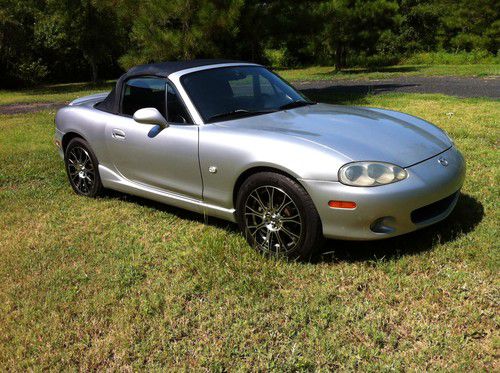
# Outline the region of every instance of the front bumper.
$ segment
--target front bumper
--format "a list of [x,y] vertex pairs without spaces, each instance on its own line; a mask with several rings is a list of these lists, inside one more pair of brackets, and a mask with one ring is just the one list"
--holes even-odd
[[62,139],[64,135],[64,133],[58,129],[56,127],[54,138],[54,142],[57,148],[58,148],[58,152],[61,158],[64,159],[64,152],[62,146]]
[[[372,187],[354,187],[345,185],[339,182],[330,182],[311,180],[300,180],[314,202],[322,221],[324,237],[331,238],[357,240],[371,240],[385,238],[404,234],[435,223],[447,217],[455,207],[465,176],[465,162],[457,148],[453,147],[443,153],[408,168],[408,178],[402,181],[382,186]],[[329,207],[328,202],[332,200],[351,201],[356,202],[356,209],[338,209]],[[444,166],[437,161],[441,157],[448,159],[448,165]]]

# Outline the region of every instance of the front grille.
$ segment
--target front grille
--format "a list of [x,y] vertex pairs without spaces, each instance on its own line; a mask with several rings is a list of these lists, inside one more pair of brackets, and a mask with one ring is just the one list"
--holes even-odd
[[411,219],[413,223],[418,224],[426,221],[438,216],[447,210],[454,201],[456,197],[459,192],[456,192],[451,195],[447,197],[437,201],[433,203],[417,209],[411,213]]

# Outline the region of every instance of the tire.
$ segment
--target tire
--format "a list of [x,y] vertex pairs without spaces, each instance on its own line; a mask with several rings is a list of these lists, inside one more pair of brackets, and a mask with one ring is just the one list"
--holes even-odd
[[238,224],[249,244],[254,248],[264,253],[280,256],[284,256],[290,259],[310,260],[321,247],[324,241],[320,217],[312,200],[308,194],[298,182],[284,175],[271,172],[262,172],[250,176],[243,184],[238,192],[236,204]]
[[65,150],[64,158],[66,170],[70,184],[73,189],[77,194],[89,197],[96,197],[102,194],[103,188],[98,169],[98,162],[96,157],[88,143],[83,138],[75,138],[70,141]]

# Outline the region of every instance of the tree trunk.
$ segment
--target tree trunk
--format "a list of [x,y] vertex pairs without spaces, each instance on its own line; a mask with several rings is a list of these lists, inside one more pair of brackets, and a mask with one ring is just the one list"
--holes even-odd
[[92,78],[92,82],[95,83],[98,81],[98,67],[94,59],[95,58],[89,58],[89,62],[91,69]]
[[348,49],[347,46],[344,46],[342,52],[342,60],[341,64],[342,68],[345,68],[347,65],[347,53]]
[[343,46],[340,42],[336,44],[335,59],[335,69],[336,71],[340,71],[343,67],[343,60],[342,56],[343,50]]

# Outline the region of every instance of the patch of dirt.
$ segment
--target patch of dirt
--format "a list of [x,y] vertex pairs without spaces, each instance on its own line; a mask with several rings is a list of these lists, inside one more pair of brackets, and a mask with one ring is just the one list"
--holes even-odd
[[36,112],[47,109],[59,109],[67,104],[64,102],[37,102],[33,103],[24,103],[14,104],[0,105],[0,114],[10,114],[31,113]]

